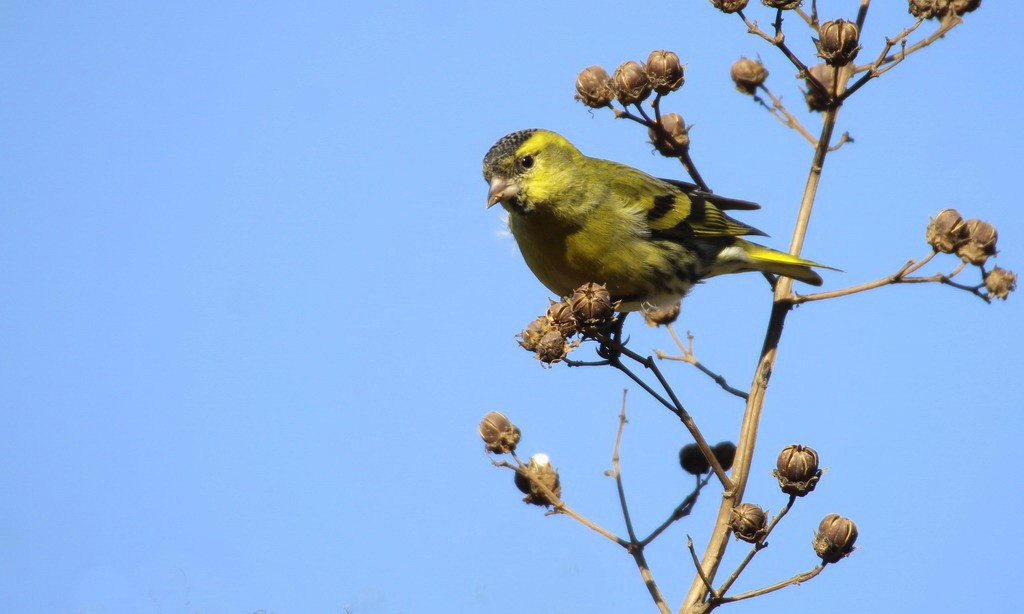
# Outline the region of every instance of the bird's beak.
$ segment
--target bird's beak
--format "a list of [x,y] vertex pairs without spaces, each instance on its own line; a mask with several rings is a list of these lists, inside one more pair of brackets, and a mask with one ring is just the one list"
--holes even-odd
[[490,181],[490,185],[487,200],[487,207],[489,208],[497,203],[505,201],[515,196],[519,190],[518,183],[510,182],[502,176],[494,175]]

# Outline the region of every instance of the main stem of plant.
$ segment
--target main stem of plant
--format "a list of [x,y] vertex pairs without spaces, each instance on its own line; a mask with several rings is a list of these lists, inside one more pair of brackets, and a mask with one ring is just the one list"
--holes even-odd
[[[792,280],[781,276],[776,286],[772,309],[762,349],[753,378],[741,426],[732,474],[733,489],[724,493],[714,529],[701,563],[705,576],[713,583],[728,545],[730,516],[734,506],[741,503],[748,479],[768,382],[777,357],[778,345],[786,318],[792,306],[790,300]],[[798,256],[802,248],[820,179],[822,169],[831,141],[838,111],[836,107],[824,112],[822,130],[816,148],[792,237],[789,253]],[[708,588],[699,574],[695,574],[693,583],[680,609],[680,614],[706,614],[718,604],[707,600]]]

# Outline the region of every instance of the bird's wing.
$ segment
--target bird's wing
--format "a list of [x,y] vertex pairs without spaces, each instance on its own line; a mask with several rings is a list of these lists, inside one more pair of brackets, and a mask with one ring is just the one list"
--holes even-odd
[[659,178],[659,180],[677,187],[686,194],[691,195],[699,195],[716,206],[719,210],[756,210],[762,207],[758,204],[753,202],[725,197],[701,190],[696,184],[674,179]]
[[[684,192],[679,183],[667,182],[625,165],[608,161],[591,159],[599,176],[603,178],[619,203],[633,209],[643,216],[653,239],[687,240],[697,237],[735,237],[749,235],[766,235],[762,231],[732,218],[725,214],[714,202],[718,198],[698,190],[688,193]],[[734,203],[741,203],[744,201],[730,201]]]

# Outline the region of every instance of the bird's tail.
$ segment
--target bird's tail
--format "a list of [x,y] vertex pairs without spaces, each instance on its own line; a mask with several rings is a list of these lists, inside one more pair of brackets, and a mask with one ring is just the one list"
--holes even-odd
[[810,267],[815,267],[833,270],[839,270],[821,264],[743,240],[738,240],[734,247],[738,247],[742,251],[743,257],[750,269],[774,274],[791,278],[815,286],[821,286],[823,281],[820,275]]

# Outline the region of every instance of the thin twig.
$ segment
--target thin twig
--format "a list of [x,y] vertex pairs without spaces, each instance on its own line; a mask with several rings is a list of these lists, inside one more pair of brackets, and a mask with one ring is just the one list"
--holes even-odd
[[688,495],[673,511],[671,515],[649,535],[639,542],[641,546],[646,546],[660,535],[665,530],[675,522],[690,514],[698,498],[701,491],[707,484],[713,474],[709,473],[701,480],[698,476],[696,489]]
[[741,10],[736,12],[746,25],[749,33],[756,35],[778,48],[798,70],[798,76],[804,79],[811,87],[816,89],[826,99],[830,100],[834,97],[817,78],[812,74],[808,68],[788,47],[785,43],[785,37],[781,31],[782,11],[778,11],[775,23],[775,36],[769,35],[760,28],[756,21],[750,21]]
[[687,545],[693,562],[700,578],[704,583],[707,590],[710,593],[712,600],[717,601],[721,599],[721,597],[714,588],[710,580],[705,574],[694,548],[692,539],[688,534],[687,539]]
[[862,32],[868,11],[871,0],[861,0],[861,2],[855,22],[857,27],[858,32]]
[[725,391],[740,398],[747,399],[747,393],[729,386],[725,378],[721,375],[714,372],[697,360],[693,352],[693,336],[688,330],[687,335],[688,344],[684,345],[681,341],[672,324],[668,324],[666,327],[677,346],[683,354],[676,356],[671,356],[660,350],[655,349],[655,354],[659,359],[685,362],[696,367],[703,373],[707,375]]
[[991,296],[981,291],[985,284],[967,285],[954,282],[953,278],[964,269],[965,263],[961,262],[958,267],[948,274],[937,273],[931,276],[911,277],[910,275],[918,270],[930,261],[938,252],[933,252],[919,261],[910,260],[897,271],[890,275],[877,280],[842,289],[805,295],[794,294],[790,301],[794,304],[798,304],[847,296],[885,286],[909,283],[939,283],[969,292],[987,302],[991,302]]
[[721,604],[734,602],[770,593],[792,585],[798,585],[815,577],[824,569],[827,564],[822,563],[811,570],[794,576],[788,579],[763,588],[729,597],[722,597],[716,602]]
[[795,130],[799,133],[814,147],[818,144],[815,138],[792,113],[785,108],[780,98],[776,97],[763,83],[759,87],[768,96],[772,103],[770,107],[760,96],[754,95],[754,100],[767,110],[774,117],[784,125]]

